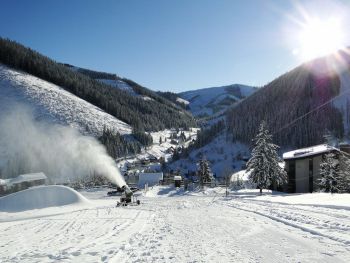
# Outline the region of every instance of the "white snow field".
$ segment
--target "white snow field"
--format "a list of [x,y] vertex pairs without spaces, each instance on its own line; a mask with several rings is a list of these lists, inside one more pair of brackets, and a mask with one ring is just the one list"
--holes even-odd
[[36,117],[46,119],[58,123],[75,127],[82,133],[92,135],[101,135],[104,127],[123,134],[131,134],[131,127],[127,124],[80,98],[58,86],[26,73],[6,67],[5,65],[0,64],[0,112],[13,109],[13,105],[17,103],[27,105],[34,110]]
[[[62,206],[18,212],[0,211],[0,262],[333,262],[350,262],[350,195],[327,195],[323,194],[285,195],[267,193],[261,197],[257,196],[257,190],[247,190],[231,193],[229,197],[224,197],[224,188],[207,189],[203,192],[186,192],[172,188],[156,186],[140,196],[141,206],[115,207],[117,197],[105,197],[107,189],[98,189],[80,192],[91,201]],[[326,206],[322,203],[327,199]]]

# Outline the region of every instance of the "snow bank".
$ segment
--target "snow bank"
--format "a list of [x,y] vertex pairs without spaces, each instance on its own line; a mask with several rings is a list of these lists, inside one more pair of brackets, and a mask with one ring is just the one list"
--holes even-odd
[[34,187],[26,190],[11,194],[7,196],[0,198],[0,212],[18,212],[27,210],[47,208],[48,207],[53,207],[76,204],[84,204],[89,203],[89,200],[76,191],[68,187],[56,185],[49,186]]
[[272,193],[272,195],[266,195],[258,196],[254,199],[261,201],[266,201],[278,203],[297,205],[309,205],[314,206],[331,208],[338,209],[343,209],[350,210],[350,194],[341,194],[319,193],[295,194],[290,194],[280,193],[276,194]]

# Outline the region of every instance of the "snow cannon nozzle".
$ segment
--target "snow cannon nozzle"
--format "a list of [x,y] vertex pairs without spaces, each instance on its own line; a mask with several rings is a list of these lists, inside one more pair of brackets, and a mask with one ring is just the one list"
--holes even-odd
[[133,195],[133,193],[127,184],[125,184],[125,185],[121,187],[121,188],[126,195],[129,196]]

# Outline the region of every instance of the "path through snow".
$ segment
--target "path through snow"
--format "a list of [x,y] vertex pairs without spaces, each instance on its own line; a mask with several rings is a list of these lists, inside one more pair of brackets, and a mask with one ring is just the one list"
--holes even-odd
[[2,234],[0,241],[0,262],[76,262],[215,262],[350,262],[350,256],[350,210],[302,205],[283,204],[234,196],[227,199],[218,195],[202,196],[180,195],[160,198],[157,194],[153,197],[141,197],[142,206],[114,208],[115,200],[105,198],[94,200],[96,206],[52,216],[0,223],[0,230]]

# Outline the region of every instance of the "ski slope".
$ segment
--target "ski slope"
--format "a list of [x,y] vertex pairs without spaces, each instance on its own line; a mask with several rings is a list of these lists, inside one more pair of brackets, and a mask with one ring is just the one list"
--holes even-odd
[[[0,241],[0,262],[157,262],[350,262],[350,203],[341,208],[337,206],[337,196],[349,201],[350,195],[334,195],[334,204],[330,200],[327,206],[322,207],[317,199],[319,194],[306,195],[266,195],[260,198],[255,190],[248,190],[241,192],[231,192],[229,197],[225,198],[221,188],[209,189],[204,192],[187,192],[166,187],[154,187],[147,193],[140,196],[141,206],[115,208],[116,199],[105,197],[107,189],[98,189],[80,192],[92,202],[89,206],[57,207],[56,211],[49,208],[38,211],[41,217],[29,212],[13,213],[0,212],[0,230],[2,234]],[[312,199],[309,203],[295,201],[296,196],[303,200]],[[284,203],[274,200],[275,197],[284,198]],[[43,213],[48,210],[51,214]]]
[[131,127],[125,123],[95,106],[81,99],[69,92],[58,86],[18,70],[11,69],[1,64],[0,65],[0,112],[11,111],[16,104],[26,105],[33,110],[37,118],[75,127],[82,133],[96,136],[101,135],[104,127],[123,134],[131,134]]

